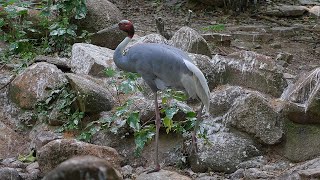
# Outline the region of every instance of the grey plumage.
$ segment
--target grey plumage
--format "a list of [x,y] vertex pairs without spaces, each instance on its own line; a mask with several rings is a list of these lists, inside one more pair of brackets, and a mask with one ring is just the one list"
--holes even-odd
[[[186,53],[179,49],[174,47],[163,44],[151,43],[145,43],[143,44],[138,44],[133,46],[125,53],[122,52],[125,47],[125,44],[120,44],[114,54],[114,60],[116,65],[122,70],[139,73],[154,92],[161,90],[167,87],[186,91],[191,98],[199,98],[205,106],[207,112],[209,109],[209,89],[205,78],[201,71],[193,64],[191,59]],[[128,40],[124,40],[126,43]]]
[[[201,116],[201,112],[204,106],[207,112],[209,111],[209,90],[206,79],[203,74],[192,62],[189,56],[181,50],[177,48],[163,44],[150,43],[138,44],[133,46],[126,52],[124,52],[125,47],[130,41],[134,34],[134,28],[132,23],[127,20],[121,20],[118,25],[119,29],[129,34],[116,48],[113,59],[117,67],[125,71],[136,72],[140,74],[145,81],[150,87],[154,93],[155,98],[156,132],[155,138],[156,144],[156,157],[155,162],[156,166],[155,169],[149,172],[155,172],[160,170],[160,165],[158,157],[158,147],[159,131],[161,124],[160,112],[158,106],[157,91],[162,90],[168,87],[186,91],[191,98],[199,98],[203,104],[197,114],[197,121],[192,136],[192,143],[194,146],[194,152],[197,148],[196,139],[196,131]],[[105,32],[107,30],[102,30],[97,33]]]

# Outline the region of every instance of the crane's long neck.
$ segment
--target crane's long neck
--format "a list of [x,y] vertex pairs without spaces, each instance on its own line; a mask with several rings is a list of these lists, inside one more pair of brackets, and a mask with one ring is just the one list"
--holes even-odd
[[130,67],[130,63],[128,59],[128,58],[123,52],[128,43],[130,42],[132,38],[128,36],[119,44],[115,50],[113,58],[116,65],[119,68],[126,71],[134,72],[134,70],[131,65]]

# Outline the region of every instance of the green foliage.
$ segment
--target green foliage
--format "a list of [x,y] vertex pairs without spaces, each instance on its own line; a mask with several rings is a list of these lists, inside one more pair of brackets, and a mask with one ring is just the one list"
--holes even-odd
[[149,125],[147,126],[146,126],[142,129],[140,131],[136,131],[134,134],[136,147],[135,154],[135,155],[139,156],[141,153],[146,143],[150,141],[153,137],[155,134],[155,126],[153,125]]
[[[48,121],[53,118],[57,120],[60,120],[66,122],[57,130],[60,132],[67,130],[74,130],[79,129],[79,126],[81,121],[84,116],[84,112],[79,112],[79,110],[75,110],[72,108],[72,104],[76,101],[76,93],[71,90],[66,86],[65,85],[55,89],[51,90],[47,98],[42,101],[39,101],[36,105],[36,113],[37,118],[43,121]],[[52,112],[58,112],[58,115],[53,115]]]
[[219,32],[224,31],[226,29],[224,24],[215,24],[217,25],[212,25],[202,28],[202,29],[206,31]]
[[123,93],[127,94],[135,92],[140,88],[142,87],[139,87],[136,81],[140,76],[136,73],[126,72],[122,72],[121,76],[125,79],[120,85],[119,87],[119,91]]
[[[155,126],[153,122],[140,122],[140,113],[134,109],[134,99],[128,99],[123,103],[119,106],[115,108],[112,116],[106,119],[103,118],[93,122],[89,123],[85,129],[82,132],[79,137],[80,140],[89,141],[93,135],[102,130],[110,131],[115,134],[119,133],[120,128],[129,128],[133,133],[135,140],[136,147],[135,150],[135,155],[140,155],[145,145],[154,137],[155,133]],[[178,106],[177,102],[187,100],[187,96],[184,92],[180,91],[176,91],[168,89],[160,94],[162,98],[162,105],[161,114],[165,115],[163,119],[163,124],[166,129],[167,134],[172,131],[182,134],[188,131],[193,130],[195,123],[196,117],[196,113],[180,106]],[[121,72],[119,77],[114,76],[116,75],[115,70],[108,68],[104,70],[105,75],[114,79],[123,79],[119,86],[119,93],[129,94],[142,89],[137,84],[138,75],[134,73]],[[173,121],[174,116],[179,112],[183,112],[185,114],[185,118],[180,121]],[[172,98],[178,100],[174,103],[171,103]],[[114,83],[116,81],[111,81]]]
[[[25,63],[22,67],[28,66],[35,56],[40,54],[53,53],[57,52],[63,55],[69,55],[70,49],[72,44],[77,41],[86,41],[92,35],[86,31],[79,32],[76,25],[72,23],[72,19],[81,19],[85,17],[87,13],[87,10],[85,0],[60,0],[62,1],[45,0],[41,1],[36,5],[28,1],[18,0],[0,0],[0,40],[8,43],[8,47],[7,51],[1,53],[1,63],[12,63],[13,59],[20,60],[22,61],[13,63]],[[35,11],[39,11],[40,13],[33,15],[31,19],[28,11],[32,9]]]
[[109,77],[114,77],[116,73],[116,72],[113,68],[109,67],[107,68],[103,71],[106,76]]
[[35,162],[37,158],[33,155],[35,155],[35,150],[33,150],[27,155],[20,155],[19,153],[18,160],[25,163],[30,163]]

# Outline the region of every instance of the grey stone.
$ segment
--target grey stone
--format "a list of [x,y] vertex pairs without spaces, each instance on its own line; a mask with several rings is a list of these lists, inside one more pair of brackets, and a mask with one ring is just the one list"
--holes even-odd
[[[275,97],[280,97],[280,96],[287,85],[286,81],[283,77],[281,70],[277,67],[276,62],[270,57],[250,51],[241,51],[236,53],[231,54],[225,57],[217,55],[205,66],[208,70],[204,71],[209,83],[209,88],[212,89],[219,84],[227,84],[246,87],[271,95]],[[199,66],[201,70],[201,66]]]
[[66,75],[70,83],[72,88],[77,94],[77,99],[78,105],[81,111],[84,112],[97,112],[108,111],[112,109],[114,99],[113,92],[110,91],[110,89],[106,89],[100,85],[88,78],[88,76],[87,76],[68,73]]
[[191,169],[195,172],[216,171],[222,172],[231,173],[237,170],[236,166],[240,164],[240,163],[260,154],[261,153],[252,140],[248,137],[242,134],[229,133],[225,132],[217,132],[219,133],[214,133],[207,136],[209,142],[207,145],[202,139],[198,139],[198,146],[199,152],[190,156],[190,161]]
[[272,34],[267,33],[253,32],[240,31],[236,31],[231,33],[234,38],[237,39],[244,41],[253,42],[268,42],[272,40],[273,38]]
[[140,174],[136,179],[137,180],[151,180],[149,179],[156,180],[186,180],[190,180],[192,179],[188,177],[177,173],[177,172],[165,170],[160,170],[159,172],[149,173],[151,174],[144,173]]
[[70,71],[71,67],[70,69],[69,62],[70,60],[66,58],[55,57],[40,55],[35,58],[35,62],[45,62],[56,65],[59,69],[65,72]]
[[224,114],[228,112],[234,102],[234,100],[240,96],[245,95],[247,92],[247,90],[241,87],[237,86],[232,86],[224,85],[216,88],[211,92],[210,97],[210,114],[215,117],[224,115]]
[[301,16],[307,11],[307,8],[303,6],[287,5],[279,5],[281,6],[268,7],[265,13],[267,15],[282,17],[287,17],[294,16],[292,17]]
[[219,46],[230,46],[232,38],[233,38],[232,35],[228,34],[218,33],[209,33],[205,34],[202,34],[202,36],[210,45],[211,43],[214,44],[210,47]]
[[39,165],[40,170],[42,175],[46,174],[53,169],[58,165],[64,161],[74,156],[89,155],[95,156],[107,160],[115,169],[120,169],[120,163],[121,159],[117,151],[111,147],[101,146],[91,144],[75,140],[76,139],[59,139],[50,142],[41,148],[37,153],[37,158]]
[[0,179],[3,180],[22,180],[22,179],[19,174],[17,170],[13,168],[9,168],[5,167],[6,168],[0,168]]
[[13,80],[10,86],[9,93],[10,98],[14,102],[20,107],[24,109],[30,109],[34,108],[35,104],[40,101],[45,99],[48,95],[50,89],[54,89],[66,84],[67,80],[65,76],[61,70],[60,70],[54,65],[44,62],[39,62],[27,68]]
[[169,42],[169,44],[173,46],[181,49],[184,51],[191,53],[206,55],[206,56],[211,57],[211,51],[205,39],[196,31],[190,28],[191,27],[184,27],[180,28],[173,36]]
[[285,129],[285,141],[283,141],[277,148],[276,146],[276,151],[281,155],[294,162],[302,162],[308,160],[309,160],[320,155],[318,148],[320,145],[320,141],[318,137],[320,136],[320,128],[317,126],[311,124],[309,125],[295,123],[289,120],[286,120],[284,125]]
[[121,174],[114,168],[112,166],[107,160],[103,159],[93,156],[79,156],[67,160],[58,165],[57,167],[47,174],[46,175],[43,179],[44,180],[53,180],[57,179],[64,180],[81,180],[94,179],[117,180],[121,180],[122,178]]
[[116,66],[113,61],[113,50],[106,48],[100,47],[90,44],[81,43],[77,43],[73,45],[72,50],[72,57],[70,63],[71,68],[72,72],[73,72],[77,74],[88,74],[94,76],[100,77],[104,77],[106,76],[102,73],[104,69],[109,67],[110,68],[116,69]]
[[250,134],[257,139],[262,143],[270,145],[275,144],[280,142],[284,135],[284,121],[283,123],[284,116],[276,111],[277,110],[273,106],[272,99],[258,92],[253,91],[249,92],[247,91],[248,94],[238,97],[234,102],[228,113],[225,116],[226,121],[231,124],[231,126],[243,132]]
[[[73,21],[78,25],[79,29],[84,29],[92,33],[95,33],[102,29],[107,28],[117,23],[124,18],[121,12],[114,4],[107,0],[87,0],[86,2],[87,12],[88,10],[86,17],[83,19]],[[120,42],[125,38],[125,33],[123,33],[117,29],[101,34],[94,34],[91,38],[91,43],[100,46],[106,47],[111,49],[115,49]]]
[[[29,140],[22,134],[20,134],[12,129],[1,121],[0,122],[0,145],[1,143],[0,150],[0,160],[1,158],[10,157],[15,157],[19,155],[17,154],[27,153],[29,145]],[[9,164],[12,159],[5,159],[1,162],[5,164]],[[15,160],[16,159],[12,160],[15,161]]]
[[270,31],[274,36],[283,37],[290,37],[298,35],[301,29],[302,28],[296,27],[274,27],[270,29]]
[[[311,160],[298,164],[294,167],[290,168],[290,169],[285,171],[280,174],[277,178],[282,179],[295,179],[299,180],[304,178],[308,179],[312,179],[312,175],[311,177],[305,177],[305,175],[310,175],[315,173],[315,175],[317,171],[320,167],[320,158],[316,158],[312,160]],[[310,170],[309,172],[307,171]],[[302,178],[301,176],[302,174]],[[315,178],[316,180],[316,177]]]
[[320,6],[314,6],[309,9],[308,10],[310,15],[316,17],[320,17]]

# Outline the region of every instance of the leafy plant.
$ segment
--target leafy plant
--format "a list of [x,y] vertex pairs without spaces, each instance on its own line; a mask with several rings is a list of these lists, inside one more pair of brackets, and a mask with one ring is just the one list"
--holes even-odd
[[35,154],[35,150],[32,150],[29,154],[25,155],[20,155],[19,153],[18,160],[22,162],[27,163],[35,162],[37,158],[36,158]]
[[[76,99],[76,93],[71,90],[68,86],[64,85],[56,89],[51,90],[48,96],[45,100],[41,101],[36,104],[36,112],[37,118],[43,121],[47,122],[51,119],[59,120],[64,121],[64,124],[57,130],[60,132],[67,130],[75,130],[79,129],[79,126],[81,121],[84,116],[84,113],[79,111],[78,109],[73,109],[72,106]],[[57,112],[56,114],[51,112]]]
[[[92,34],[86,31],[79,32],[77,26],[71,21],[74,19],[81,19],[85,17],[87,13],[87,10],[85,0],[63,0],[59,1],[47,0],[40,1],[36,6],[29,1],[17,0],[0,0],[0,40],[8,43],[8,49],[1,52],[1,63],[12,63],[13,60],[17,60],[14,63],[23,63],[20,67],[27,67],[36,55],[50,53],[59,53],[63,55],[70,55],[70,49],[72,44],[77,41],[87,41]],[[29,13],[30,10],[34,10],[41,13],[36,13],[31,22]]]
[[[154,123],[150,122],[140,122],[140,115],[139,111],[133,110],[134,104],[134,99],[129,99],[114,109],[113,115],[111,117],[99,119],[99,120],[89,123],[79,136],[79,139],[86,141],[90,141],[93,135],[102,130],[106,130],[111,132],[117,134],[120,128],[124,128],[125,124],[133,133],[136,145],[135,152],[136,155],[140,155],[145,145],[154,137],[155,133],[155,127]],[[162,98],[162,107],[161,112],[164,116],[162,121],[167,133],[173,131],[182,134],[193,129],[195,123],[196,117],[196,113],[180,106],[176,103],[180,101],[184,101],[188,98],[185,93],[180,91],[175,91],[169,89],[159,94]],[[112,68],[108,68],[104,71],[107,76],[112,78],[123,79],[119,86],[119,92],[126,94],[134,93],[142,88],[137,85],[138,74],[133,73],[121,72],[119,77],[115,77],[116,73]],[[174,116],[179,112],[183,112],[185,115],[185,119],[180,121],[173,121]],[[178,100],[172,103],[171,99],[175,99]],[[116,82],[112,81],[116,87],[117,86]]]
[[215,24],[217,25],[212,25],[202,28],[203,30],[207,31],[220,32],[225,30],[226,29],[224,24]]

